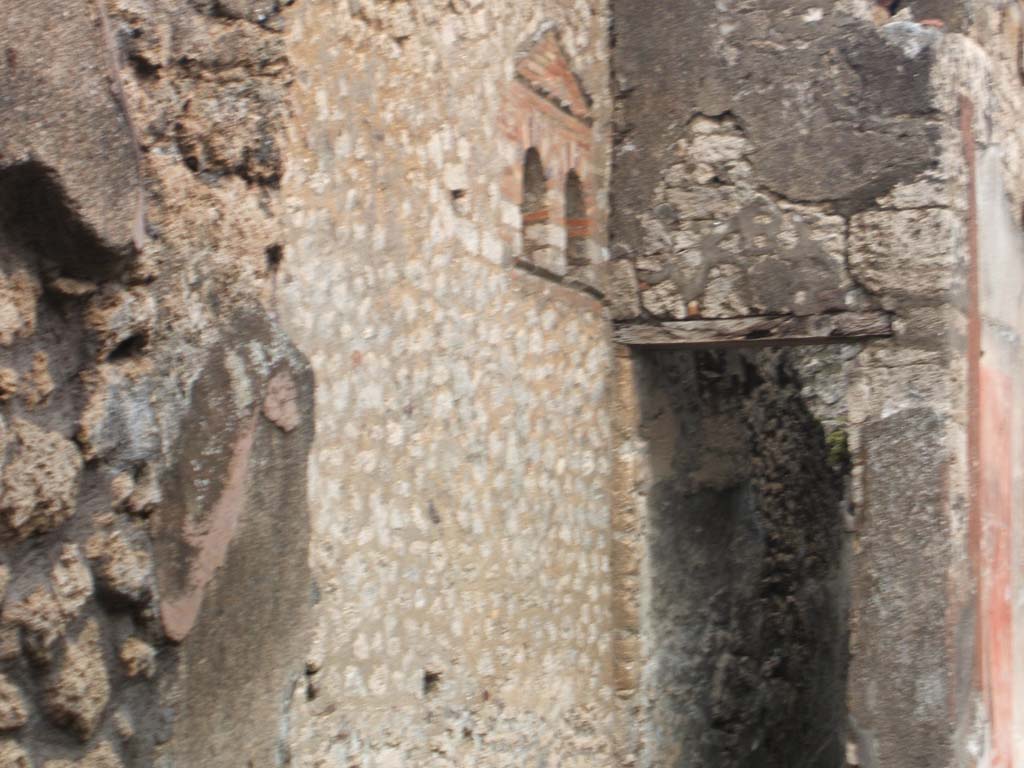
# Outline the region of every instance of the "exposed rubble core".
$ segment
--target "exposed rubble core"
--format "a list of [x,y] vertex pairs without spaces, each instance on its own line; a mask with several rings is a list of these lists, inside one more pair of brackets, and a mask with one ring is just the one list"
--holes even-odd
[[[226,9],[210,16],[186,3],[73,3],[55,9],[45,3],[25,3],[8,13],[0,37],[4,109],[0,122],[0,502],[2,728],[10,739],[0,746],[3,765],[119,767],[178,760],[179,744],[195,740],[194,712],[208,722],[194,674],[210,680],[216,701],[233,685],[242,698],[285,697],[303,672],[304,612],[309,604],[305,459],[312,431],[310,371],[263,308],[266,249],[279,238],[273,220],[284,85],[280,35],[248,21],[272,27],[279,8]],[[207,570],[243,579],[248,596],[283,603],[258,611],[267,647],[231,648],[229,659],[248,670],[262,666],[261,679],[271,692],[244,690],[249,676],[229,678],[231,666],[211,656],[224,642],[217,634],[189,642],[189,631],[167,618],[180,589],[171,576],[184,568],[197,613],[217,597]],[[218,528],[215,488],[191,503],[187,520],[177,509],[188,439],[200,445],[213,480],[219,451],[228,457],[240,431],[249,435],[244,493],[234,500],[236,525]],[[247,709],[246,723],[268,734],[269,744],[246,738],[253,765],[269,765],[279,750],[279,706],[267,712]],[[257,581],[267,571],[255,553],[292,552],[288,578]],[[250,554],[210,562],[204,536]],[[218,422],[203,415],[209,388],[216,387]],[[246,66],[266,76],[256,84],[238,77]],[[233,81],[235,100],[221,100]],[[224,675],[209,679],[212,664]]]
[[[750,161],[755,149],[734,117],[726,115],[720,118],[694,117],[675,147],[679,162],[665,170],[654,200],[653,215],[644,222],[643,253],[635,259],[636,279],[640,285],[640,314],[659,319],[714,318],[790,314],[810,314],[870,308],[873,302],[850,279],[845,261],[847,222],[826,208],[791,203],[758,184]],[[635,315],[623,308],[618,319],[626,320]]]

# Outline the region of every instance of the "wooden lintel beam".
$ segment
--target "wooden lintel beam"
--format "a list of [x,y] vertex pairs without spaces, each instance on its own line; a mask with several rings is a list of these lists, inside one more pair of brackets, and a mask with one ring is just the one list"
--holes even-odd
[[614,341],[631,346],[657,348],[699,348],[737,346],[762,346],[813,345],[862,341],[892,335],[892,314],[881,311],[867,312],[849,312],[804,316],[782,316],[718,319],[699,319],[646,324],[634,323],[618,324],[614,331]]

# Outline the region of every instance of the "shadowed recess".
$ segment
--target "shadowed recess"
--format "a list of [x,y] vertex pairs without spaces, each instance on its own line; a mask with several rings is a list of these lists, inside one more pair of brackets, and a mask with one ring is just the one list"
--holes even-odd
[[52,171],[41,163],[25,162],[0,169],[0,226],[11,238],[37,255],[45,268],[55,268],[67,276],[82,278],[102,279],[114,276],[126,263],[128,255],[117,253],[104,246],[93,230],[85,224],[72,208],[64,192]]
[[842,764],[845,712],[847,587],[844,573],[841,516],[844,465],[834,462],[822,429],[800,396],[801,387],[783,352],[659,352],[650,360],[652,394],[644,416],[658,471],[651,498],[651,601],[654,756],[658,765],[675,768],[833,768]]

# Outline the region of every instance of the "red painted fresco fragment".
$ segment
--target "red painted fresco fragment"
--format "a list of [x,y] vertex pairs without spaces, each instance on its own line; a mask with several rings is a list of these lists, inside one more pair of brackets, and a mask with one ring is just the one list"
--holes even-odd
[[982,364],[980,371],[980,420],[979,449],[981,538],[980,571],[981,634],[983,667],[983,687],[989,711],[991,734],[989,765],[993,768],[1010,768],[1012,764],[1013,708],[1013,622],[1011,598],[1012,580],[1012,537],[1013,459],[1011,426],[1013,422],[1012,380],[1009,375]]

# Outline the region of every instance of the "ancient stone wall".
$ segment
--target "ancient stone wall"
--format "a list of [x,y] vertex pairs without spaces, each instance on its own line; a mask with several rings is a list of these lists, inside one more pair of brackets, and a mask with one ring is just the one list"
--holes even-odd
[[[869,341],[832,356],[804,352],[792,361],[806,383],[808,408],[844,438],[852,459],[846,524],[851,534],[847,759],[857,765],[954,765],[979,731],[969,672],[974,654],[968,411],[969,192],[962,139],[960,98],[975,71],[969,42],[955,31],[968,29],[972,15],[947,12],[949,30],[906,10],[894,17],[866,3],[657,4],[642,11],[626,2],[612,6],[615,25],[614,69],[618,103],[613,181],[612,243],[613,307],[621,328],[645,342],[680,340],[688,323],[714,335],[715,321],[812,316],[827,318],[822,339],[845,313],[881,312],[891,319],[892,338]],[[652,12],[662,21],[654,28],[646,22]],[[893,690],[912,692],[903,698],[884,695]]]
[[2,670],[0,763],[13,766],[274,765],[282,748],[281,725],[292,687],[302,678],[310,602],[305,464],[312,428],[312,372],[263,307],[273,254],[280,250],[276,219],[283,106],[287,72],[276,16],[231,4],[120,2],[23,3],[7,11],[0,35],[0,407]]
[[[953,573],[967,570],[966,512],[961,493],[967,478],[964,433],[958,417],[965,405],[963,318],[954,272],[966,259],[965,189],[937,169],[944,153],[959,153],[953,105],[944,119],[935,108],[932,73],[941,34],[933,28],[900,23],[879,28],[845,4],[746,3],[734,8],[664,3],[638,13],[625,3],[615,8],[615,73],[622,118],[617,121],[612,232],[615,282],[615,312],[621,322],[652,323],[692,318],[825,313],[878,308],[894,314],[894,339],[870,343],[843,365],[846,389],[838,399],[846,420],[852,461],[851,655],[848,732],[850,761],[862,765],[952,764],[952,738],[936,734],[957,722],[958,659],[951,654],[945,605],[968,586]],[[882,685],[920,691],[927,680],[933,692],[904,699],[879,694]],[[933,587],[949,579],[949,595]],[[652,67],[671,75],[651,78]]]
[[[605,10],[601,2],[300,2],[288,12],[289,57],[296,74],[284,189],[289,231],[277,277],[276,309],[317,376],[317,432],[310,464],[317,640],[292,709],[292,755],[296,765],[425,766],[612,765],[612,735],[608,484],[611,471],[610,379],[612,355],[607,318],[586,265],[569,260],[568,241],[582,238],[587,261],[603,259],[609,115]],[[571,173],[581,182],[583,206],[572,210],[565,195]],[[544,175],[523,172],[529,149]]]
[[[610,340],[600,297],[607,196],[607,16],[601,4],[305,4],[286,12],[280,3],[113,0],[47,14],[43,4],[27,3],[5,33],[4,204],[4,515],[9,524],[5,699],[10,705],[6,761],[86,760],[96,764],[239,765],[488,761],[496,765],[564,756],[591,765],[610,764],[611,736],[608,477]],[[527,211],[523,158],[532,149],[543,171],[536,211]],[[43,29],[67,35],[65,62],[46,62]],[[305,458],[312,434],[313,376],[320,413],[308,487]],[[277,326],[278,315],[312,361],[311,369]],[[48,114],[78,109],[80,120],[49,124]],[[315,547],[310,550],[306,491],[311,491]],[[526,224],[541,246],[525,259]]]
[[[944,766],[1024,760],[1020,445],[1022,138],[1021,9],[1016,2],[914,0],[909,2],[501,0],[27,0],[9,7],[0,30],[0,764],[29,768],[149,766],[458,766],[805,765]],[[848,341],[776,352],[628,351],[612,338],[638,345]]]

